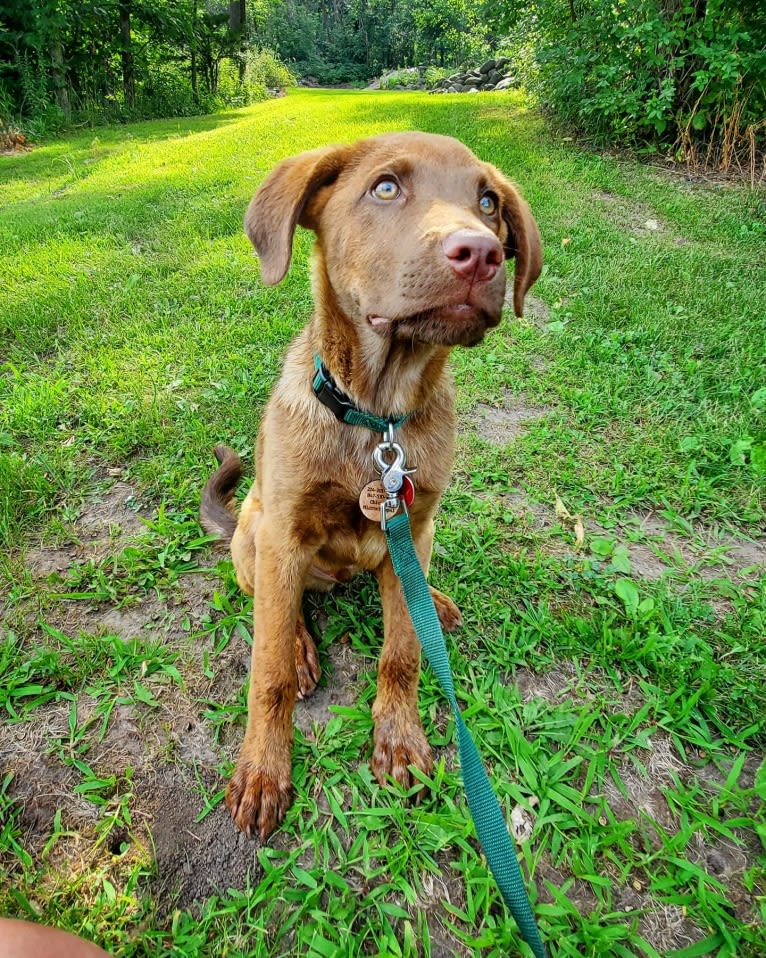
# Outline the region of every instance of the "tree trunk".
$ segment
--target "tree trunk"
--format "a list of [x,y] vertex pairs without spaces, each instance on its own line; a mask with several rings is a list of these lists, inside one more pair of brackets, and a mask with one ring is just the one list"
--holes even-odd
[[244,31],[246,15],[246,0],[230,0],[229,5],[229,28],[232,35],[238,38]]
[[60,39],[55,38],[51,40],[49,49],[51,66],[51,74],[56,102],[67,120],[71,117],[71,109],[65,72],[63,46]]
[[246,19],[246,0],[229,0],[229,27],[231,35],[238,41],[239,55],[238,61],[239,71],[239,78],[240,84],[244,83],[246,70],[246,37],[245,33]]
[[131,11],[131,0],[120,0],[119,9],[120,43],[124,100],[126,108],[132,108],[135,103],[135,78],[134,63],[131,42],[131,25],[130,21]]
[[198,9],[197,0],[193,0],[192,9],[192,26],[190,42],[190,57],[191,79],[191,84],[193,96],[196,104],[198,100],[197,58],[197,52],[196,48],[197,42],[196,30],[197,24]]

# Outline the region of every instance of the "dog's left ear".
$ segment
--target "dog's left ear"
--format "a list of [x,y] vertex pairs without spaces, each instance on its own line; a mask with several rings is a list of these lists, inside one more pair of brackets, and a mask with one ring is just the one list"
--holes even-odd
[[539,230],[528,206],[511,183],[495,170],[495,184],[501,200],[501,214],[508,229],[508,236],[504,245],[506,257],[515,259],[514,296],[514,312],[517,317],[522,317],[525,294],[539,276],[542,268],[542,250]]
[[283,161],[268,176],[250,202],[245,218],[245,232],[255,247],[261,262],[261,278],[265,285],[275,285],[283,279],[290,265],[294,232],[297,224],[314,230],[322,205],[319,195],[323,189],[333,184],[345,165],[351,152],[349,147],[330,147],[303,153]]

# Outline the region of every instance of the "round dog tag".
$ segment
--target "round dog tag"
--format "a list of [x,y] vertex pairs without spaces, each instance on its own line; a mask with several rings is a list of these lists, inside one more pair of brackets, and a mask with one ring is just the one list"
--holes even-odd
[[405,503],[407,507],[412,506],[415,496],[415,489],[414,484],[410,478],[406,474],[403,478],[402,486],[399,492],[399,496]]
[[[373,521],[380,522],[381,518],[381,507],[384,502],[389,499],[389,496],[380,480],[373,480],[364,487],[360,495],[359,501],[359,505],[362,512],[367,518]],[[386,507],[386,519],[390,518],[394,516],[398,510],[398,501],[395,505]]]

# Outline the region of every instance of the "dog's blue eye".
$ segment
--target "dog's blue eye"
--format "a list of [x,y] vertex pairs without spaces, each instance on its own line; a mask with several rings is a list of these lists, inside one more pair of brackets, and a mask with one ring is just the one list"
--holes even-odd
[[480,199],[479,204],[482,211],[487,215],[492,215],[497,211],[498,205],[496,197],[492,192],[485,193]]
[[400,188],[397,182],[391,179],[383,179],[376,184],[372,190],[372,195],[377,199],[386,201],[395,199],[400,195]]

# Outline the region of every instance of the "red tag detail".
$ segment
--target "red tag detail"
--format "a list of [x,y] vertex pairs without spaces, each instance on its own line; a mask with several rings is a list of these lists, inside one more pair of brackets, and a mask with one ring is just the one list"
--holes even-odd
[[399,492],[399,497],[403,500],[407,507],[412,506],[415,496],[415,489],[414,484],[409,477],[405,475],[403,478],[402,486]]

